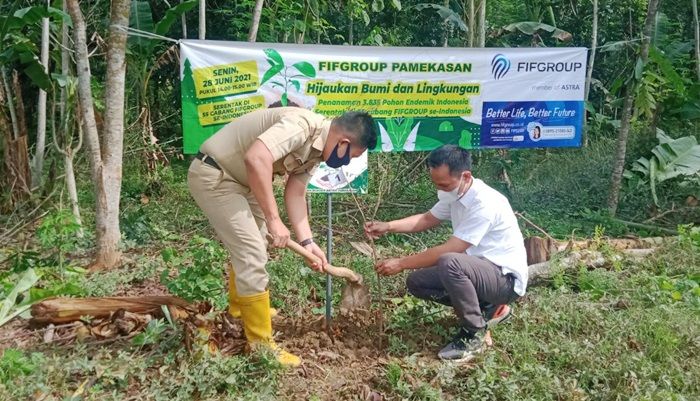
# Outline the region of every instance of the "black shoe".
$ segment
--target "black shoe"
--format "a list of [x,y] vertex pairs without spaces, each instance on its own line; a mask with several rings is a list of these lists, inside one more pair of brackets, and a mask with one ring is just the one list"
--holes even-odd
[[450,343],[445,346],[438,354],[439,359],[460,362],[470,360],[484,349],[483,339],[485,331],[481,330],[477,332],[473,332],[462,328],[460,330]]

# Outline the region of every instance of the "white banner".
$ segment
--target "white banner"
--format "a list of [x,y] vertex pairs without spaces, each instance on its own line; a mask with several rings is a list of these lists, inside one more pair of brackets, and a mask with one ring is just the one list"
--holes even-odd
[[[375,117],[380,135],[379,151],[430,150],[447,143],[458,144],[468,149],[496,147],[563,147],[580,146],[584,112],[583,98],[587,52],[585,48],[410,48],[283,44],[182,40],[181,46],[184,153],[195,153],[203,141],[225,124],[239,116],[255,109],[279,105],[294,104],[328,116],[336,116],[347,110],[366,110]],[[321,168],[325,178],[314,177],[315,186],[324,190],[346,189],[347,183],[363,176],[354,169],[341,174]]]

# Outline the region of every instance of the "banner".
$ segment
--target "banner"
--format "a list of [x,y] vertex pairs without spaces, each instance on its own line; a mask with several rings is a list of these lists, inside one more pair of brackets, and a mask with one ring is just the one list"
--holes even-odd
[[[584,113],[583,100],[587,50],[583,48],[419,48],[308,45],[182,40],[181,45],[181,75],[184,153],[196,153],[201,143],[228,122],[255,109],[291,102],[332,118],[347,110],[366,110],[375,117],[380,135],[377,151],[418,151],[431,150],[444,144],[457,144],[467,149],[492,148],[580,147]],[[341,180],[339,176],[314,181],[318,189]]]
[[360,157],[351,159],[349,165],[336,169],[329,167],[322,161],[320,165],[312,177],[307,187],[307,192],[314,193],[345,193],[352,192],[366,194],[368,189],[368,163],[367,152],[364,152]]

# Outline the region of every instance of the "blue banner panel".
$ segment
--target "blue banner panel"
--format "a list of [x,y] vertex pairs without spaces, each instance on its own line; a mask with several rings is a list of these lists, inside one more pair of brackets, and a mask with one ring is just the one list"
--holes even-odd
[[522,101],[506,102],[484,102],[482,112],[482,120],[480,140],[481,147],[504,148],[561,147],[577,147],[581,145],[582,132],[584,116],[584,101]]

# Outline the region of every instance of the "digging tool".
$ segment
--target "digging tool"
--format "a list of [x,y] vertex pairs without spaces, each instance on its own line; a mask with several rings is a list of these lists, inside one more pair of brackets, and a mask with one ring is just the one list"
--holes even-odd
[[[347,268],[334,266],[329,264],[324,267],[325,272],[333,276],[344,278],[348,283],[343,287],[341,295],[340,308],[341,312],[348,312],[357,309],[368,309],[370,305],[370,295],[368,290],[363,284],[363,277],[355,272]],[[288,239],[287,248],[288,248],[311,262],[317,263],[321,263],[318,257],[294,241]]]

